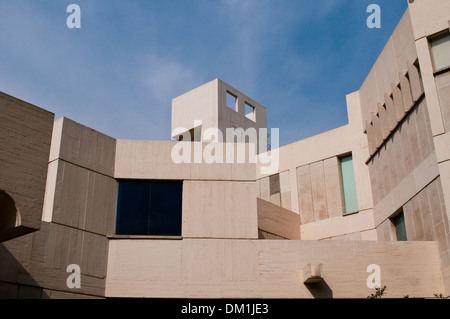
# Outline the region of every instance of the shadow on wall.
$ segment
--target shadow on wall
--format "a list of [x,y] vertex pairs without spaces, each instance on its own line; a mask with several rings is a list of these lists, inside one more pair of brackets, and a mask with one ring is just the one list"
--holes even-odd
[[[106,275],[106,242],[106,237],[68,228],[57,224],[42,222],[40,230],[0,243],[0,298],[39,299],[104,299]],[[72,287],[68,284],[69,277],[74,284],[74,278],[79,278],[80,286]],[[78,271],[68,268],[72,265],[78,266]],[[78,275],[74,277],[68,274],[78,272]]]
[[333,292],[330,287],[326,282],[324,278],[320,282],[316,283],[305,283],[305,285],[315,299],[324,299],[333,298]]
[[[13,254],[15,253],[20,254],[28,253],[23,251],[12,252],[4,245],[8,242],[4,244],[0,244],[0,299],[44,299],[48,298],[47,294],[44,292],[42,287],[39,287],[35,280],[31,276],[28,271],[16,258]],[[23,237],[30,237],[29,239],[23,238],[27,242],[31,243],[31,234]]]
[[[7,238],[6,234],[10,232],[17,226],[20,224],[20,216],[18,212],[14,201],[11,196],[9,196],[5,191],[0,190],[0,241]],[[4,239],[1,237],[5,237]]]

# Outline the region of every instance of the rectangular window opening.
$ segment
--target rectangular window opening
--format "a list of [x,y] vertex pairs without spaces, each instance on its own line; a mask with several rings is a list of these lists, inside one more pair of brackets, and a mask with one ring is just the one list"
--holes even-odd
[[340,158],[341,178],[343,194],[345,214],[356,212],[358,211],[358,204],[356,186],[353,164],[352,155],[348,155]]
[[255,107],[251,105],[246,102],[245,105],[245,114],[246,118],[247,118],[253,121],[256,121]]
[[445,33],[430,39],[430,43],[431,53],[433,63],[435,71],[439,71],[444,69],[450,67],[450,32],[445,32]]
[[398,213],[395,217],[391,218],[391,221],[394,226],[396,234],[397,241],[407,241],[407,237],[405,223],[404,216],[403,212]]
[[273,175],[269,176],[269,183],[270,195],[273,195],[281,192],[280,183],[280,175],[278,174]]
[[116,226],[116,235],[137,235],[160,236],[181,236],[182,214],[182,181],[161,181],[119,180]]
[[237,112],[237,107],[238,101],[237,96],[236,96],[231,93],[227,91],[226,94],[226,105],[231,109],[232,109]]

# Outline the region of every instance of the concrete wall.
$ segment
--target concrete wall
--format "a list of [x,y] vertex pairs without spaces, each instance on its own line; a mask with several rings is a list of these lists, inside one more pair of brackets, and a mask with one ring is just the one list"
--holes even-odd
[[268,176],[257,180],[258,186],[258,197],[268,201],[274,204],[290,210],[292,205],[290,180],[289,171],[285,171],[279,173]]
[[414,63],[417,59],[417,54],[409,11],[407,10],[395,29],[368,75],[359,90],[361,104],[362,118],[365,130],[367,123],[372,122],[373,114],[379,113],[379,106],[389,102],[388,98],[393,92],[393,83],[396,87],[400,83],[400,79],[411,70],[409,64]]
[[[217,127],[218,123],[218,93],[218,78],[177,97],[172,100],[172,118],[171,122],[172,126],[172,133],[177,129],[185,128],[187,130],[193,129],[196,126],[194,121],[201,121],[201,132],[208,128]],[[174,137],[174,133],[170,136]]]
[[[430,188],[441,187],[445,190],[450,189],[446,182],[450,180],[450,169],[446,162],[450,159],[445,132],[448,78],[444,75],[436,75],[436,87],[427,41],[424,35],[431,35],[448,28],[448,16],[437,11],[447,9],[448,3],[437,1],[421,13],[419,7],[425,7],[425,1],[415,1],[405,13],[358,92],[347,95],[349,125],[279,148],[280,165],[277,173],[270,175],[261,174],[257,162],[256,175],[259,197],[283,208],[299,214],[302,239],[393,240],[391,218],[403,208],[410,230],[421,225],[408,209],[412,200],[424,192],[428,194]],[[352,152],[357,188],[359,213],[344,216],[338,157]],[[416,240],[436,240],[442,248],[447,239],[437,238],[438,233],[446,238],[448,232],[439,233],[444,223],[448,229],[448,211],[444,210],[447,220],[443,216],[441,222],[431,223],[427,237],[413,236]],[[442,208],[450,200],[443,191],[443,198],[434,198]],[[442,265],[444,273],[448,272],[445,253],[440,251],[443,256]],[[427,21],[421,14],[441,21]],[[424,205],[423,213],[426,220],[427,209]],[[441,173],[445,178],[438,178]]]
[[[227,128],[241,128],[245,130],[251,128],[255,128],[257,133],[257,139],[259,143],[256,146],[258,153],[263,152],[267,150],[267,131],[260,135],[259,129],[267,129],[267,116],[265,107],[224,82],[219,80],[218,83],[219,100],[218,109],[218,129],[225,134]],[[226,97],[227,91],[237,97],[236,109],[232,109],[226,105]],[[254,108],[254,114],[247,117],[245,113],[245,105],[246,103],[250,105]],[[260,150],[260,144],[264,146]]]
[[[195,137],[194,141],[202,141],[204,132],[209,129],[219,129],[222,134],[222,139],[218,142],[231,142],[226,140],[226,130],[229,128],[241,128],[244,130],[251,128],[256,128],[258,139],[259,137],[259,128],[267,128],[266,108],[255,101],[219,79],[215,79],[172,100],[172,136],[174,138],[185,131],[197,128],[194,133]],[[232,106],[227,106],[227,93],[232,94],[236,99],[236,104]],[[254,108],[254,113],[250,116],[246,116],[245,109],[246,102]],[[267,138],[265,133],[261,136],[264,147],[261,151],[267,150]],[[181,131],[176,134],[173,133],[176,129]],[[259,145],[255,146],[259,149]]]
[[300,240],[300,219],[299,215],[289,210],[283,208],[278,205],[273,204],[260,198],[257,199],[258,219],[258,229],[259,239],[283,239]]
[[[255,182],[255,164],[248,161],[241,163],[237,163],[237,153],[242,152],[248,154],[250,145],[244,145],[241,151],[240,145],[231,145],[236,156],[236,163],[225,163],[227,144],[194,143],[151,141],[139,141],[117,140],[115,171],[115,179],[145,179],[183,180],[182,237],[187,238],[258,238],[257,212],[256,199],[257,186]],[[220,148],[224,156],[222,163],[206,163],[203,156],[211,146]],[[171,156],[173,149],[181,145],[190,149],[191,153],[186,162],[176,163]],[[200,154],[200,161],[196,163],[194,154],[198,149]]]
[[412,24],[415,40],[432,35],[442,30],[449,28],[448,21],[449,21],[450,3],[445,0],[415,0],[414,2],[408,4],[410,14],[413,21],[413,26]]
[[446,1],[435,0],[431,1],[415,0],[409,7],[359,91],[365,130],[367,136],[370,156],[368,161],[374,206],[374,222],[379,240],[396,240],[395,231],[390,218],[403,210],[408,240],[432,240],[438,243],[445,286],[448,292],[450,285],[447,250],[449,238],[448,208],[450,201],[446,200],[447,181],[445,177],[446,147],[445,119],[447,95],[445,90],[447,77],[445,73],[435,76],[431,60],[428,37],[448,28],[450,4]]
[[86,127],[66,118],[61,118],[55,122],[55,125],[49,164],[49,177],[47,181],[47,191],[44,208],[43,221],[52,222],[103,235],[111,234],[114,230],[117,192],[117,183],[114,177],[116,140],[90,128]]
[[[299,214],[301,225],[301,239],[350,239],[376,240],[376,232],[374,228],[372,211],[373,205],[369,171],[365,161],[369,156],[367,139],[363,131],[361,108],[359,92],[347,95],[347,105],[349,120],[349,124],[327,132],[279,148],[279,173],[268,176],[260,173],[260,162],[257,162],[256,169],[259,197],[283,208]],[[358,204],[358,213],[345,215],[339,157],[352,153]]]
[[300,213],[302,224],[305,224],[333,217],[342,216],[344,209],[342,185],[340,174],[339,161],[337,157],[333,157],[328,159],[301,166],[297,168],[297,176],[299,203],[299,207],[303,208]]
[[[437,242],[439,251],[444,282],[447,287],[449,283],[449,278],[450,260],[449,256],[450,238],[450,230],[446,207],[444,203],[444,196],[441,185],[441,177],[438,177],[408,201],[404,204],[402,209],[404,214],[406,230],[408,240],[415,241],[433,241]],[[391,222],[388,218],[377,227],[379,240],[396,240],[395,231]]]
[[[438,249],[435,242],[375,242],[353,241],[239,240],[217,240],[185,239],[171,241],[125,240],[111,240],[109,247],[108,273],[106,289],[106,297],[152,297],[177,298],[363,298],[368,296],[375,291],[367,287],[367,265],[376,264],[381,267],[381,285],[387,285],[387,298],[401,298],[405,295],[412,297],[433,297],[433,294],[443,292]],[[323,282],[315,285],[303,285],[303,269],[307,263],[323,265]]]
[[[448,129],[450,121],[449,72],[434,73],[430,55],[428,37],[448,28],[450,4],[447,0],[415,0],[405,13],[358,92],[347,95],[348,125],[283,147],[269,153],[279,155],[278,171],[262,174],[261,153],[255,162],[226,163],[226,156],[209,164],[204,155],[225,154],[227,144],[116,140],[65,118],[54,122],[52,142],[49,150],[52,114],[2,94],[0,98],[0,129],[8,147],[0,151],[0,188],[12,197],[20,213],[20,225],[41,230],[0,244],[0,296],[17,298],[138,297],[258,298],[365,297],[374,292],[366,286],[368,264],[381,266],[381,284],[388,286],[388,297],[428,297],[450,291],[450,141]],[[114,235],[117,190],[117,179],[183,180],[182,236],[173,240]],[[265,108],[224,82],[217,79],[172,100],[172,129],[183,127],[187,130],[194,128],[194,120],[201,120],[201,133],[210,128],[259,128],[267,126]],[[352,153],[359,210],[352,214],[344,214],[339,157]],[[323,264],[324,280],[318,285],[303,285],[303,270],[306,264]],[[408,242],[397,242],[391,218],[400,211],[404,212]],[[82,289],[73,290],[66,286],[68,264],[77,264],[81,267]],[[236,109],[231,109],[226,104],[227,91],[237,97]],[[254,119],[244,116],[245,101],[255,107]],[[173,151],[186,153],[187,162],[175,163]],[[30,166],[23,161],[30,158],[38,166]],[[18,179],[14,179],[16,171],[25,173]],[[251,146],[245,145],[245,155]],[[233,145],[235,155],[238,145]]]
[[256,187],[255,182],[239,181],[183,181],[182,234],[183,238],[241,238],[258,239],[258,234],[257,205],[256,198]]
[[8,195],[2,195],[13,201],[11,211],[8,216],[5,207],[0,207],[1,214],[0,219],[0,242],[22,235],[40,228],[46,180],[51,137],[54,118],[54,114],[0,92],[0,192]]
[[[411,113],[406,116],[405,121],[400,124],[398,128],[371,159],[368,163],[370,172],[374,203],[375,207],[381,203],[382,205],[384,198],[392,196],[396,192],[402,192],[401,199],[415,194],[404,190],[396,191],[402,185],[412,188],[415,183],[409,183],[412,180],[424,186],[434,178],[436,177],[437,170],[437,163],[435,155],[434,146],[426,108],[426,101],[423,100],[415,106]],[[432,174],[429,176],[423,176],[427,170]],[[398,207],[394,207],[388,210],[392,213],[394,209],[398,209]],[[422,176],[425,180],[423,181],[419,180]],[[406,186],[405,179],[409,181]],[[433,172],[433,167],[436,168]]]
[[[107,250],[107,242],[92,233],[78,230],[54,223],[43,222],[39,231],[0,244],[0,266],[2,270],[0,274],[0,295],[1,299],[30,298],[36,299],[43,298],[88,298],[104,296]],[[68,289],[66,282],[68,277],[67,266],[73,264],[79,264],[81,271],[81,289]]]
[[[448,256],[445,252],[445,236],[447,239],[447,247],[450,247],[449,239],[450,239],[449,225],[450,217],[450,133],[450,73],[447,69],[447,72],[435,76],[437,90],[445,129],[445,133],[437,135],[433,138],[436,151],[436,155],[439,169],[440,179],[442,190],[441,197],[439,197],[443,214],[443,224],[444,228],[440,225],[436,227],[436,236],[440,236],[439,241],[442,243],[440,247],[442,256],[443,273],[445,280],[447,291],[450,291],[450,268]],[[430,205],[432,200],[430,197]]]
[[[248,161],[250,145],[239,144],[232,145],[221,143],[203,143],[199,142],[193,143],[185,142],[163,141],[144,141],[118,140],[117,144],[115,168],[115,178],[120,179],[155,179],[178,180],[230,180],[255,181],[255,163]],[[220,149],[220,153],[224,156],[220,156],[221,162],[212,161],[211,163],[207,163],[204,154],[214,154],[214,149]],[[233,163],[226,163],[226,152],[228,147],[233,150],[234,156]],[[242,163],[238,162],[238,154],[243,154],[248,159]],[[173,160],[181,153],[180,162]],[[186,160],[182,159],[183,154],[187,154]]]
[[[114,177],[115,140],[96,131],[65,118],[61,118],[55,122],[48,166],[48,175],[41,226],[41,231],[9,241],[0,246],[0,290],[1,296],[9,298],[24,297],[23,292],[28,292],[37,298],[78,298],[104,297],[108,247],[107,235],[114,234],[117,192],[117,183]],[[79,265],[81,272],[81,289],[68,289],[66,282],[68,277],[67,266],[73,264]]]
[[450,132],[450,72],[446,72],[435,76],[437,77],[435,78],[436,82],[437,90],[438,92],[440,105],[444,124],[446,132]]

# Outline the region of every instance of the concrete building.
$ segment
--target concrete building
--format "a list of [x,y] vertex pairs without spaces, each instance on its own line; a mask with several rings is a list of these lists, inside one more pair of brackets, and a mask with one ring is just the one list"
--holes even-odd
[[[66,118],[55,120],[53,114],[5,94],[0,95],[0,298],[93,298],[116,297],[185,298],[363,298],[375,291],[368,283],[372,275],[379,274],[380,284],[388,288],[388,297],[431,297],[435,294],[450,294],[450,3],[446,0],[416,0],[411,3],[359,90],[347,96],[348,125],[269,151],[263,147],[268,142],[260,129],[267,128],[266,109],[255,101],[218,79],[172,100],[172,141],[117,140]],[[255,129],[262,143],[257,146],[252,160],[252,143],[244,138],[243,143],[212,143],[205,138],[205,132],[212,128],[224,132],[228,128]],[[211,161],[196,158],[196,154],[227,154],[231,148],[235,157],[242,145],[249,155],[245,161]],[[268,156],[277,156],[276,170],[269,172],[262,170]],[[79,266],[79,287],[70,284],[73,276],[71,265]],[[173,151],[188,160],[174,162]]]

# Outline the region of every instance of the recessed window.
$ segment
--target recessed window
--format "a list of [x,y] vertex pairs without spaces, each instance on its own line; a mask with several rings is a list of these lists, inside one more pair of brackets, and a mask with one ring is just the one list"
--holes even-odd
[[395,228],[396,233],[397,241],[407,241],[406,229],[405,224],[404,216],[403,212],[401,212],[393,218],[391,220]]
[[353,164],[352,155],[347,156],[340,158],[341,178],[343,193],[345,210],[345,214],[346,213],[358,212],[358,204],[354,171]]
[[250,119],[250,120],[254,121],[256,120],[255,111],[255,107],[247,103],[245,103],[245,114],[246,118]]
[[273,175],[269,176],[269,183],[270,195],[273,195],[281,192],[280,183],[280,175],[278,174]]
[[226,105],[230,108],[237,112],[237,96],[234,95],[227,91],[226,96]]
[[438,71],[448,67],[450,67],[450,33],[448,32],[443,35],[430,39],[431,53],[435,71]]
[[181,236],[182,196],[182,181],[147,181],[125,180],[119,180],[118,202],[116,224],[116,235],[142,235],[165,236]]

